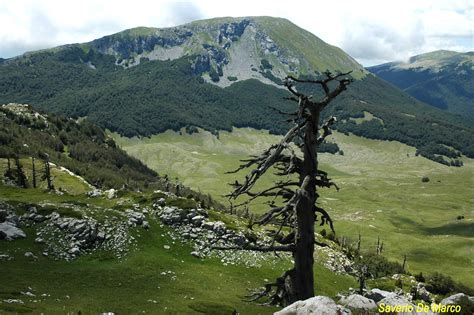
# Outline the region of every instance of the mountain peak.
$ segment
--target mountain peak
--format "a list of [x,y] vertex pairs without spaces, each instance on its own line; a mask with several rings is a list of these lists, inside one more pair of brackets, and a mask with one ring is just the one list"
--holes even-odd
[[194,66],[210,82],[223,86],[228,86],[234,81],[254,78],[266,83],[276,85],[287,75],[313,75],[327,71],[340,72],[352,71],[355,78],[365,77],[366,73],[362,66],[340,49],[326,43],[311,33],[299,27],[286,19],[266,16],[254,17],[222,17],[196,21],[174,27],[164,28],[156,28],[138,27],[98,39],[86,44],[91,48],[105,54],[114,55],[117,64],[126,67],[138,65],[141,59],[152,60],[171,60],[187,56],[198,56]]

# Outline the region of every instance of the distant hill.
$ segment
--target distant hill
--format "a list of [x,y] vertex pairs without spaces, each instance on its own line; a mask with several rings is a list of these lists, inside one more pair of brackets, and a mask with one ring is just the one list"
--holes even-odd
[[[278,135],[288,129],[284,118],[270,107],[288,111],[294,109],[294,104],[282,99],[289,94],[282,86],[281,79],[290,74],[303,77],[315,77],[327,70],[338,72],[352,71],[351,76],[356,80],[343,95],[336,100],[325,114],[335,114],[341,122],[335,127],[342,131],[377,139],[401,141],[418,148],[420,154],[449,165],[461,152],[474,158],[474,145],[470,139],[474,133],[468,121],[454,115],[449,115],[422,103],[369,73],[351,57],[338,48],[327,44],[312,34],[284,19],[265,17],[247,17],[243,18],[222,18],[195,22],[177,27],[162,29],[140,27],[101,38],[88,43],[68,45],[30,53],[6,60],[0,64],[0,103],[17,102],[31,104],[39,108],[77,118],[86,117],[101,126],[126,136],[149,136],[170,129],[177,130],[183,127],[201,127],[209,131],[230,130],[234,127],[250,127],[269,130]],[[379,119],[356,120],[365,117],[365,112]]]
[[371,72],[395,85],[419,100],[438,108],[457,114],[464,115],[474,120],[474,52],[461,53],[443,50],[432,52],[411,57],[408,62],[393,62],[366,68]]

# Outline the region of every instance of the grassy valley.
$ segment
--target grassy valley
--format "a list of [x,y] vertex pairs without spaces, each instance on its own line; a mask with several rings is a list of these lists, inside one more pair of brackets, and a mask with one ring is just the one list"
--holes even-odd
[[[372,140],[355,136],[335,133],[331,140],[339,145],[345,155],[320,154],[321,168],[327,171],[341,188],[339,192],[329,189],[321,192],[321,200],[335,219],[336,232],[355,241],[360,230],[362,237],[362,247],[366,249],[374,248],[379,235],[384,242],[385,252],[389,258],[401,262],[406,254],[410,271],[417,272],[428,272],[441,271],[472,286],[474,278],[468,274],[472,263],[473,229],[474,161],[464,157],[464,168],[454,168],[445,166],[415,155],[416,149],[398,142]],[[243,177],[245,173],[223,174],[238,167],[240,159],[258,153],[270,143],[275,143],[279,138],[262,131],[236,128],[233,132],[221,132],[218,139],[210,133],[202,131],[191,135],[171,131],[148,138],[122,138],[115,135],[114,139],[128,153],[140,159],[152,168],[168,174],[186,185],[210,194],[222,202],[226,202],[225,194],[229,193],[231,187],[226,184]],[[251,208],[256,214],[265,209],[263,204],[255,204]],[[263,178],[262,186],[269,185],[274,178],[270,176]],[[421,182],[425,175],[431,180],[426,183]],[[464,220],[457,220],[457,216],[464,216]]]

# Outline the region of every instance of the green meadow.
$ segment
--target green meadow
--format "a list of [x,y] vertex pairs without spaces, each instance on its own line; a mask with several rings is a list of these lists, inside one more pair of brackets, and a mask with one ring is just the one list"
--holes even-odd
[[[415,155],[415,148],[393,141],[380,141],[336,133],[330,136],[332,142],[336,142],[343,151],[343,155],[320,154],[320,167],[328,172],[340,188],[339,192],[334,189],[322,189],[320,203],[332,216],[335,222],[336,234],[355,241],[360,231],[362,238],[362,249],[368,251],[375,250],[378,236],[384,244],[384,253],[389,259],[402,262],[405,254],[409,271],[427,274],[437,271],[447,274],[467,285],[474,286],[474,275],[471,271],[474,260],[474,160],[463,158],[464,167],[458,168],[445,166]],[[114,135],[114,139],[130,154],[140,159],[161,174],[167,174],[173,179],[202,192],[210,194],[224,203],[228,202],[226,196],[232,188],[226,184],[245,177],[245,170],[233,175],[224,173],[238,167],[239,160],[260,152],[270,144],[278,141],[280,137],[247,128],[237,129],[232,132],[220,132],[218,138],[205,131],[189,134],[169,131],[149,138],[124,138]],[[266,209],[261,201],[251,204],[250,210],[258,214]],[[268,175],[262,179],[258,188],[270,185],[277,177],[273,175]],[[424,176],[429,178],[430,182],[421,182]],[[457,216],[465,216],[459,221]]]

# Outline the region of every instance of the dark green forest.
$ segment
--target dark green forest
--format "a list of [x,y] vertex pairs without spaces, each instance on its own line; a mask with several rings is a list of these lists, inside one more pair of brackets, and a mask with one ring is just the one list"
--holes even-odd
[[[269,130],[272,134],[280,134],[288,130],[287,117],[282,117],[274,108],[289,112],[296,108],[295,104],[284,99],[289,93],[283,89],[264,84],[256,80],[237,81],[227,88],[221,88],[205,82],[191,67],[193,56],[170,61],[148,61],[143,59],[141,64],[127,69],[115,65],[115,58],[95,52],[91,49],[87,51],[76,45],[72,45],[53,51],[37,52],[0,63],[0,103],[16,102],[31,104],[41,109],[75,118],[85,117],[103,127],[126,136],[149,136],[170,129],[176,130],[188,126],[197,126],[213,132],[220,130],[230,130],[234,127],[250,127]],[[461,153],[474,158],[473,128],[471,123],[459,116],[443,112],[421,103],[374,76],[370,75],[362,80],[357,80],[326,110],[326,115],[336,115],[339,121],[334,127],[340,131],[370,138],[385,140],[396,140],[416,147],[419,154],[442,163],[458,166],[455,160]],[[363,111],[367,111],[384,121],[373,120],[357,124],[349,118],[363,117]]]

